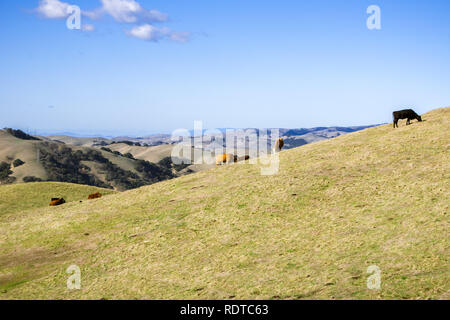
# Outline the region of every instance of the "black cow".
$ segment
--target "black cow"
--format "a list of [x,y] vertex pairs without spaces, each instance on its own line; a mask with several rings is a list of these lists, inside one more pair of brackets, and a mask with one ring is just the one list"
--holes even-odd
[[402,119],[407,119],[406,125],[409,125],[411,120],[416,119],[420,122],[422,121],[422,118],[415,112],[411,109],[404,109],[406,110],[397,111],[393,112],[394,128],[397,127],[398,127],[398,121]]

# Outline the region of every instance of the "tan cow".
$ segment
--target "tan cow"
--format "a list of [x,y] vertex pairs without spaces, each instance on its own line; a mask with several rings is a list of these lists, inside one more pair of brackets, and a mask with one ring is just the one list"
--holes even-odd
[[236,155],[230,154],[221,154],[216,156],[216,165],[221,165],[234,162],[235,163],[237,162],[238,158]]
[[275,142],[273,150],[275,154],[276,153],[277,153],[281,151],[284,145],[284,142],[283,138],[280,138]]

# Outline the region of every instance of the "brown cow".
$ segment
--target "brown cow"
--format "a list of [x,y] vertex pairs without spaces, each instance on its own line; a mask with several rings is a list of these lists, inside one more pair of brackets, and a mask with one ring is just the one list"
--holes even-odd
[[102,197],[102,194],[97,192],[98,193],[96,193],[89,195],[88,200],[90,200],[97,199]]
[[238,157],[236,155],[230,154],[222,154],[216,156],[216,165],[220,165],[228,163],[232,163],[232,162],[236,163],[238,161]]
[[50,204],[50,206],[58,206],[63,204],[67,202],[63,199],[65,198],[52,198]]
[[273,153],[277,153],[281,151],[284,145],[284,140],[281,138],[280,138],[275,142],[273,150],[275,152]]

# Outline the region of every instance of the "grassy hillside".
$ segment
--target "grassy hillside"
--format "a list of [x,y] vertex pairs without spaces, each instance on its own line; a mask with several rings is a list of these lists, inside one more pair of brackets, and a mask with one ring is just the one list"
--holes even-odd
[[[248,164],[230,165],[103,198],[94,202],[72,203],[56,208],[43,208],[0,215],[0,298],[91,299],[135,298],[156,299],[374,299],[384,298],[405,299],[449,299],[450,287],[449,249],[450,147],[450,107],[424,115],[424,122],[393,129],[391,125],[377,127],[280,153],[280,172],[275,176],[261,176],[259,166]],[[78,265],[82,273],[82,290],[70,291],[66,288],[67,266]],[[367,290],[367,267],[377,265],[381,270],[381,291]]]
[[171,156],[173,145],[164,145],[148,147],[131,146],[123,143],[115,143],[107,147],[114,151],[118,151],[123,154],[130,153],[136,158],[139,159],[146,160],[151,162],[156,163],[162,160],[163,158]]
[[74,137],[62,135],[52,135],[54,136],[42,137],[40,138],[45,139],[64,142],[66,144],[68,144],[76,146],[88,147],[99,146],[103,143],[108,144],[112,142],[110,139],[102,138],[86,138]]
[[88,196],[93,193],[99,192],[103,195],[113,194],[115,192],[111,190],[88,186],[67,183],[47,182],[41,182],[37,183],[32,183],[0,186],[0,193],[1,197],[0,204],[0,216],[3,215],[16,213],[31,209],[48,207],[51,198],[63,197],[67,203],[82,200],[87,200]]
[[41,163],[37,162],[38,151],[37,151],[40,141],[21,140],[9,134],[2,130],[0,130],[0,162],[4,161],[10,163],[16,159],[20,159],[26,163],[19,167],[13,169],[13,174],[12,176],[16,178],[16,182],[22,182],[22,179],[27,176],[35,176],[42,179],[47,179],[47,174]]
[[[167,157],[171,157],[174,145],[168,144],[148,147],[130,146],[126,144],[122,143],[118,143],[107,146],[108,148],[114,151],[118,151],[123,154],[130,153],[137,159],[145,160],[150,162],[157,163],[163,159]],[[197,172],[211,169],[215,167],[215,165],[199,164],[193,164],[187,167],[194,172]]]

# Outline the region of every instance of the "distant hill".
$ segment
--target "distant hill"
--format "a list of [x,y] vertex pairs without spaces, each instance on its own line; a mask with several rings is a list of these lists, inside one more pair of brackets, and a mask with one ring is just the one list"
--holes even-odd
[[[108,145],[114,142],[129,141],[127,142],[137,143],[144,147],[153,147],[163,145],[173,145],[172,136],[167,134],[161,134],[142,137],[133,137],[121,136],[112,138],[92,137],[80,137],[77,135],[52,135],[40,138],[45,139],[55,140],[76,146],[95,147]],[[289,129],[278,128],[281,137],[288,139],[304,139],[307,143],[311,143],[353,132],[369,128],[374,126],[355,126],[353,127],[321,127],[311,128]],[[224,133],[228,130],[232,132],[239,129],[227,128],[229,129],[220,129],[218,130]],[[259,133],[259,129],[246,128],[241,130],[252,129]],[[267,129],[269,132],[275,129]],[[189,131],[193,135],[193,131]]]
[[[41,137],[44,139],[48,139],[76,146],[95,147],[97,148],[106,147],[111,150],[119,152],[123,154],[130,153],[137,159],[140,159],[155,163],[159,162],[164,158],[171,156],[174,145],[170,135],[161,134],[137,138],[123,136],[110,139],[102,138],[84,138],[65,136],[57,136]],[[280,136],[284,138],[285,142],[284,149],[289,149],[316,142],[337,137],[345,134],[362,130],[374,126],[357,126],[353,127],[321,127],[305,129],[278,129]],[[188,169],[195,172],[213,168],[215,166],[207,165],[190,165]],[[210,139],[207,136],[203,145],[203,149],[210,150]],[[246,148],[245,141],[238,141],[238,149]],[[219,130],[225,134],[226,130],[232,132],[238,130],[229,128]],[[260,129],[253,129],[260,135]],[[269,133],[275,129],[267,129]],[[227,147],[225,143],[222,147]]]
[[[176,177],[182,174],[177,170],[182,170],[169,162],[159,163],[152,163],[121,154],[105,151],[99,148],[87,147],[66,144],[61,141],[54,141],[46,139],[34,140],[19,138],[6,131],[0,130],[0,169],[3,168],[0,174],[0,184],[44,181],[67,182],[113,189],[121,191],[135,188]],[[14,166],[15,162],[21,162],[20,166]]]
[[[73,202],[56,208],[40,207],[0,215],[0,298],[7,299],[345,299],[449,299],[450,259],[449,214],[450,184],[450,107],[423,114],[424,121],[405,126],[405,120],[397,130],[388,125],[376,127],[281,152],[279,174],[267,176],[261,175],[260,166],[247,163],[228,165],[106,197],[94,202]],[[72,264],[81,268],[82,289],[71,291],[66,289],[67,269]],[[381,290],[371,290],[366,286],[371,265],[380,269]],[[8,187],[0,186],[0,200],[5,198]],[[39,190],[39,183],[31,186]]]

